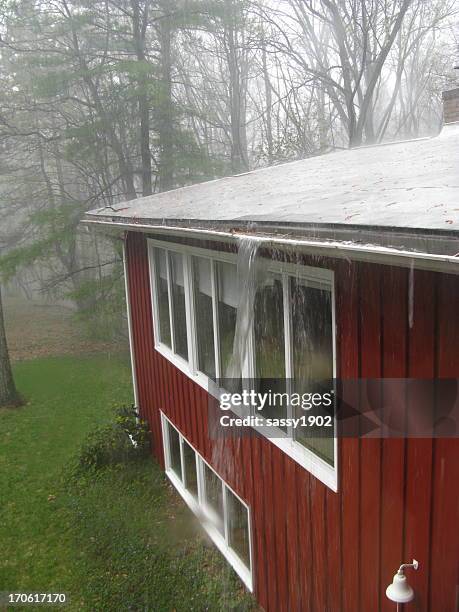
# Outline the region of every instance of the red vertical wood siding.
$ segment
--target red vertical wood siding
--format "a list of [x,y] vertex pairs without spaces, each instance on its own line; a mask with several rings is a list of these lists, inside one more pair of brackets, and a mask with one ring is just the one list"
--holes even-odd
[[[378,439],[360,439],[359,467],[360,471],[359,502],[360,520],[359,566],[364,569],[373,566],[373,571],[366,571],[367,579],[360,580],[359,605],[362,610],[379,609],[380,581],[381,518],[382,450],[382,441]],[[364,263],[360,268],[359,342],[361,360],[360,375],[363,379],[378,378],[382,375],[382,361],[381,357],[382,337],[381,325],[382,315],[382,281],[381,268]],[[368,398],[362,393],[360,408],[363,412],[368,406]]]
[[[459,539],[458,502],[459,464],[459,451],[457,440],[449,439],[435,439],[433,446],[432,508],[431,529],[431,558],[437,562],[432,562],[429,587],[430,603],[434,610],[440,593],[443,607],[437,609],[452,610],[459,608],[459,570],[458,561]],[[457,377],[457,362],[459,347],[459,318],[458,313],[459,295],[457,278],[444,276],[439,279],[437,294],[437,330],[436,373],[439,378]],[[455,590],[451,587],[455,583]]]
[[[380,584],[385,585],[390,583],[403,554],[403,526],[405,479],[405,440],[401,438],[382,440],[381,475],[381,501],[384,505],[384,510],[380,515],[381,546],[380,551]],[[406,377],[407,327],[408,312],[407,307],[407,270],[399,268],[387,268],[382,275],[382,376],[389,378]],[[380,592],[380,609],[385,612],[393,612],[394,604],[386,598],[382,588]]]
[[[417,557],[421,569],[408,575],[416,591],[416,601],[404,606],[405,611],[457,612],[459,541],[458,485],[459,481],[459,444],[457,439],[340,439],[339,444],[339,491],[334,493],[258,434],[238,440],[209,440],[208,435],[208,398],[206,392],[154,350],[154,345],[146,238],[140,233],[128,233],[126,244],[134,355],[141,413],[151,422],[154,457],[164,465],[159,410],[163,411],[251,507],[255,596],[266,611],[342,612],[379,612],[396,610],[384,592],[399,564]],[[326,260],[326,266],[335,269],[338,376],[345,379],[389,377],[459,378],[459,280],[451,275],[420,271],[413,272],[413,312],[410,326],[409,270],[366,263],[353,264]],[[364,409],[367,399],[364,393],[351,399]]]
[[[340,469],[338,486],[340,502],[336,516],[329,518],[329,523],[333,524],[339,521],[341,538],[340,560],[341,586],[341,611],[346,612],[354,612],[359,598],[358,590],[360,579],[359,556],[360,523],[359,500],[360,479],[359,458],[360,440],[346,437],[340,441],[339,463]],[[350,264],[341,264],[336,271],[336,308],[338,375],[344,379],[356,380],[359,376],[360,366],[359,351],[356,350],[359,336],[359,297],[360,281],[359,276]],[[353,405],[358,404],[358,399],[351,388],[352,396],[344,397]],[[341,485],[345,482],[346,486]]]

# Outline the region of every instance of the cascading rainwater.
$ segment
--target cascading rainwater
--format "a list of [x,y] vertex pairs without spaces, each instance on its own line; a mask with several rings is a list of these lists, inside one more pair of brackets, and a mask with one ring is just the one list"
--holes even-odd
[[254,311],[254,304],[257,288],[263,280],[266,269],[266,260],[258,256],[258,251],[265,239],[251,236],[239,236],[238,241],[237,276],[238,282],[238,301],[237,314],[232,356],[229,369],[230,378],[237,382],[241,377],[248,348],[251,341],[250,332]]
[[[265,239],[248,236],[239,236],[238,241],[237,272],[237,285],[238,295],[236,320],[232,353],[224,379],[220,381],[220,385],[225,391],[234,392],[239,392],[243,373],[243,365],[246,359],[248,347],[251,340],[251,327],[253,319],[255,297],[258,286],[262,282],[268,261],[258,255],[258,251]],[[243,472],[234,469],[233,462],[234,454],[239,455],[240,438],[236,436],[233,442],[234,446],[232,452],[228,453],[228,448],[223,438],[214,439],[212,454],[214,465],[220,466],[229,479],[237,481],[244,477]]]

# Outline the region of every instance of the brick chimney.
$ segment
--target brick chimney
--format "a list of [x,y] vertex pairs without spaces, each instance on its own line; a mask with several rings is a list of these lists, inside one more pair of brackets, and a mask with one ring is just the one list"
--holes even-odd
[[443,105],[443,116],[444,124],[459,122],[459,87],[451,90],[445,91],[442,93]]

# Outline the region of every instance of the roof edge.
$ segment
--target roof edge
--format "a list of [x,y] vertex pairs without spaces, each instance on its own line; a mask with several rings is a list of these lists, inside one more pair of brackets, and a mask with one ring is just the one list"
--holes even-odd
[[116,221],[104,221],[99,218],[92,220],[88,214],[81,222],[88,227],[109,233],[124,231],[134,231],[146,234],[160,234],[196,238],[204,238],[220,241],[236,241],[242,237],[256,237],[277,246],[294,247],[304,249],[311,253],[341,259],[363,261],[410,268],[414,267],[434,271],[440,271],[459,275],[459,253],[449,254],[419,251],[368,243],[358,243],[347,240],[335,240],[316,237],[292,235],[277,235],[261,232],[251,232],[249,227],[245,232],[238,229],[229,230],[192,227],[184,227],[161,224],[156,225]]

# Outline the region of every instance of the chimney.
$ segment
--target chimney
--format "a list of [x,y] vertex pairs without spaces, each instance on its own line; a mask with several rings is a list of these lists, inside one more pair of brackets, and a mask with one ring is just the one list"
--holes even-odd
[[[442,92],[443,106],[443,120],[444,124],[448,124],[452,123],[459,122],[459,87],[449,90]],[[455,65],[453,70],[459,71],[459,65]],[[457,78],[453,77],[453,81],[455,79],[457,84]]]
[[443,105],[443,116],[444,124],[448,124],[456,122],[459,122],[459,87],[451,90],[445,91],[442,93]]

